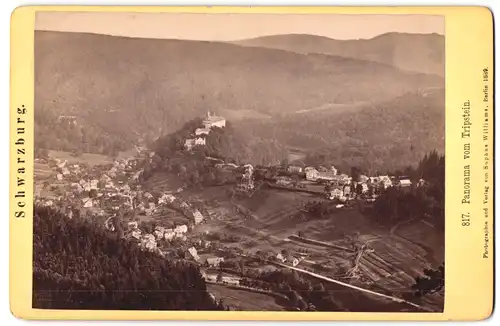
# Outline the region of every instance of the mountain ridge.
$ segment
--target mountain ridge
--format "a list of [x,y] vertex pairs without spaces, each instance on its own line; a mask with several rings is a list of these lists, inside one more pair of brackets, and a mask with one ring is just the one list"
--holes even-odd
[[421,34],[390,32],[367,39],[357,39],[341,40],[313,34],[281,34],[258,37],[236,41],[231,43],[243,46],[280,49],[298,53],[320,53],[330,55],[337,55],[359,59],[363,59],[380,63],[386,63],[401,69],[444,76],[444,44],[445,36],[436,33],[426,34]]
[[[327,104],[352,104],[368,102],[374,103],[386,101],[410,91],[444,86],[444,80],[440,76],[404,71],[388,65],[364,60],[317,54],[307,55],[280,50],[247,47],[217,42],[128,38],[86,33],[73,33],[37,31],[35,37],[35,140],[39,146],[57,150],[73,150],[82,142],[83,151],[112,152],[113,142],[121,148],[138,137],[155,138],[177,130],[186,122],[207,112],[243,112],[245,117],[262,115],[271,117],[292,114],[300,110],[321,107]],[[72,136],[52,122],[58,115],[75,114],[80,125],[87,127]]]

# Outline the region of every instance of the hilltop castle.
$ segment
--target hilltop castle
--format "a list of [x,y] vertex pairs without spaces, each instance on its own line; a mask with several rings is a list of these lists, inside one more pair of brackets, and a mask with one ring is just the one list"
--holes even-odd
[[184,145],[186,149],[191,150],[195,146],[200,145],[202,146],[206,144],[205,136],[209,134],[212,127],[224,128],[226,125],[226,119],[222,117],[213,115],[208,110],[206,118],[203,121],[203,128],[197,128],[194,133],[194,138],[186,139]]
[[207,113],[207,117],[204,119],[203,124],[205,128],[205,129],[209,129],[213,127],[217,127],[222,128],[226,126],[226,119],[222,117],[213,115],[212,116],[209,110]]

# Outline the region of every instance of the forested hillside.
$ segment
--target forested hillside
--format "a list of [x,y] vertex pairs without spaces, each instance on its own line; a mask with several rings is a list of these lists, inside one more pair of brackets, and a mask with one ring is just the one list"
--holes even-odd
[[[93,151],[106,152],[110,144],[120,147],[121,141],[130,145],[139,138],[155,138],[175,131],[186,122],[207,112],[244,112],[246,116],[275,116],[333,104],[379,103],[412,90],[443,86],[443,79],[438,76],[404,71],[388,65],[367,61],[321,54],[308,55],[273,49],[247,47],[224,43],[175,40],[157,40],[86,34],[36,31],[35,37],[35,137],[37,144],[57,149],[76,147],[82,151],[88,148]],[[75,115],[79,123],[90,131],[85,137],[77,132],[69,133],[49,121],[60,115]]]
[[404,168],[417,162],[430,150],[444,151],[445,117],[444,89],[425,93],[409,93],[389,101],[368,106],[353,112],[346,112],[335,114],[330,112],[290,115],[282,118],[259,123],[238,121],[236,129],[264,138],[272,139],[284,145],[301,148],[309,153],[304,163],[313,165],[332,164],[344,171],[349,171],[350,167],[357,166],[365,173],[386,172]]
[[[416,181],[422,178],[426,183],[419,187],[414,187],[409,191],[402,190],[396,187],[390,187],[381,195],[375,203],[374,212],[379,223],[384,224],[395,225],[398,223],[411,220],[426,220],[430,222],[441,231],[444,231],[445,223],[445,157],[434,151],[423,157],[415,168],[409,167],[403,173]],[[393,174],[399,174],[396,170]]]
[[[271,138],[262,138],[257,134],[251,133],[245,129],[240,130],[232,122],[228,121],[225,128],[212,128],[212,131],[206,137],[206,145],[197,147],[195,151],[205,156],[220,158],[240,164],[244,164],[248,163],[258,165],[262,165],[279,164],[287,155],[286,147]],[[179,130],[171,134],[165,136],[157,140],[154,147],[156,151],[162,159],[169,158],[177,151],[183,150],[184,144],[184,140],[192,137],[193,133],[196,128],[202,127],[201,119],[193,119],[187,123]]]
[[114,156],[119,152],[130,148],[133,144],[137,144],[141,138],[136,134],[120,130],[110,121],[109,125],[101,125],[87,122],[83,119],[77,119],[75,123],[64,121],[59,121],[56,113],[46,109],[40,109],[40,111],[36,111],[35,128],[35,148],[40,149],[48,149],[65,151],[79,153],[83,152],[104,154]]
[[124,239],[113,236],[90,221],[76,218],[70,219],[48,208],[35,207],[34,213],[33,308],[66,309],[155,310],[214,310],[221,309],[210,298],[198,267],[185,262],[168,260],[153,253],[141,251],[137,245]]

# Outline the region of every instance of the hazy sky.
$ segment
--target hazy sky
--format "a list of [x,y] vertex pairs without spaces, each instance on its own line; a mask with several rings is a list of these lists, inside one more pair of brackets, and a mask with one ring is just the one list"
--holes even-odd
[[36,19],[36,30],[43,30],[78,32],[84,32],[134,37],[189,39],[193,40],[224,41],[229,41],[268,35],[297,33],[319,35],[337,39],[348,39],[371,38],[378,35],[389,32],[422,33],[433,33],[444,34],[444,16],[416,15],[380,15],[296,14],[192,14],[166,13],[133,13],[115,12],[111,13],[47,12],[38,12]]

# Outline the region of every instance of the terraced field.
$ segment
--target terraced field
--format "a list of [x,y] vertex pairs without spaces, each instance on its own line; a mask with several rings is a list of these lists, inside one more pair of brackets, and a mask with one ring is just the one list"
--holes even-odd
[[46,179],[52,176],[54,173],[47,163],[43,163],[35,162],[34,165],[34,175],[36,179],[41,180]]
[[92,166],[97,165],[103,165],[113,163],[113,159],[111,157],[99,154],[89,153],[84,153],[77,157],[74,156],[69,152],[50,150],[49,155],[50,158],[58,159],[62,161],[66,160],[70,164],[84,163],[88,164]]
[[[296,256],[307,251],[307,257],[297,266],[322,275],[391,295],[401,297],[410,287],[416,277],[420,276],[425,268],[436,267],[442,262],[444,255],[444,235],[425,223],[408,223],[392,229],[379,226],[354,208],[340,210],[325,219],[304,218],[300,210],[307,201],[314,200],[322,200],[319,197],[305,193],[265,188],[258,191],[252,198],[240,199],[231,199],[228,195],[229,186],[208,188],[200,191],[185,191],[182,196],[189,196],[190,200],[199,200],[205,203],[211,216],[206,223],[196,227],[195,232],[208,232],[238,236],[241,240],[235,243],[224,243],[227,247],[236,246],[251,255],[261,251],[275,254],[284,250]],[[443,296],[438,295],[423,300],[425,304],[437,310],[442,309]],[[367,243],[370,249],[360,255],[351,239],[356,239],[357,245]],[[303,237],[318,241],[298,241],[294,236],[300,231]],[[156,180],[157,189],[162,189],[160,180]],[[354,266],[358,266],[354,274],[348,274]]]
[[174,175],[166,173],[156,173],[150,177],[144,185],[145,189],[149,191],[161,192],[165,193],[166,192],[174,192],[183,185],[181,181]]

